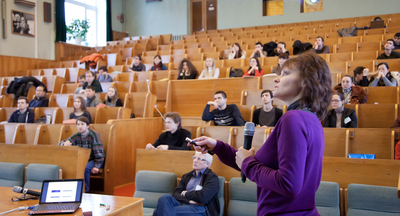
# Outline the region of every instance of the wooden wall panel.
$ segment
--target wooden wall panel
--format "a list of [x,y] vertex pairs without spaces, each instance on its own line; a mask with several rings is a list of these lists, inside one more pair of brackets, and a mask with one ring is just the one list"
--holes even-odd
[[83,51],[87,50],[91,50],[91,47],[78,45],[65,43],[63,42],[56,42],[55,45],[55,53],[56,61],[60,61],[61,57],[74,56],[75,56],[75,52]]
[[39,63],[46,62],[55,62],[52,60],[41,59],[29,58],[20,57],[8,56],[0,55],[0,77],[12,76],[16,76],[18,71],[21,70],[35,69],[38,67]]
[[113,36],[113,41],[116,41],[121,40],[125,37],[127,37],[127,33],[123,32],[114,31],[112,32]]

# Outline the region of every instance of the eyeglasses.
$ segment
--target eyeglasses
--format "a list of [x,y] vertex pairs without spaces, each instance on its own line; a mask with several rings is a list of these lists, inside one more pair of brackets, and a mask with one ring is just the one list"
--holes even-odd
[[331,103],[337,103],[341,102],[341,100],[331,100]]
[[167,121],[163,123],[166,124],[170,124],[175,123],[171,121]]
[[250,64],[251,62],[255,62],[256,63],[258,61],[254,60],[250,60]]
[[192,159],[196,159],[198,161],[206,161],[206,159],[204,159],[197,157],[193,156]]

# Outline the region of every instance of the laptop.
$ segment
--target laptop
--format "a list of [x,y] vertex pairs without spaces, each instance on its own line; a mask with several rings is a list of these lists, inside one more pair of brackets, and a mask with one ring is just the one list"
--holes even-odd
[[370,29],[381,28],[385,28],[385,25],[384,20],[380,20],[382,21],[371,21],[370,24]]
[[81,203],[83,190],[84,180],[82,179],[67,179],[63,180],[44,180],[42,184],[42,188],[40,197],[39,201],[39,205],[32,209],[29,213],[30,215],[47,214],[57,214],[74,213],[79,207]]

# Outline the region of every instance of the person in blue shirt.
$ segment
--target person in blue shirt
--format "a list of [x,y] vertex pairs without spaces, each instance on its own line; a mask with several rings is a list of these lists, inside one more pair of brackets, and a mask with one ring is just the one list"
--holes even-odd
[[153,62],[153,66],[151,67],[151,71],[164,70],[168,70],[166,66],[162,63],[162,60],[160,55],[156,55],[154,58]]
[[48,107],[49,100],[50,99],[46,98],[46,88],[43,86],[41,85],[37,87],[36,90],[35,98],[30,101],[29,106],[30,107]]
[[104,66],[100,66],[98,72],[99,76],[98,74],[98,81],[101,82],[113,82],[113,78],[108,74],[108,70],[106,66],[102,65]]

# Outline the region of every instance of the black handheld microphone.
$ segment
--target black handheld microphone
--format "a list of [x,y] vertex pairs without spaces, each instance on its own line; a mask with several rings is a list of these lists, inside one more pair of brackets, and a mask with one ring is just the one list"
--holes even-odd
[[[253,136],[255,131],[255,124],[251,122],[246,122],[244,129],[244,143],[243,148],[247,150],[251,149]],[[243,183],[245,183],[246,179],[246,177],[242,170],[241,175],[242,184]]]
[[25,188],[23,188],[19,186],[14,186],[13,188],[13,192],[19,193],[23,193],[24,195],[28,194],[34,196],[38,196],[38,198],[41,194],[41,193],[36,191]]

